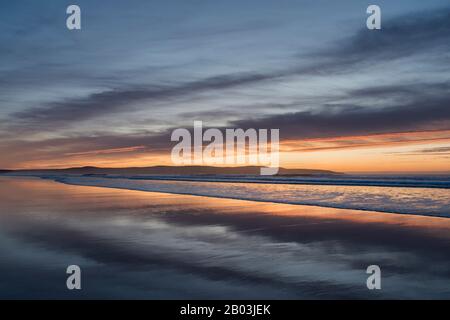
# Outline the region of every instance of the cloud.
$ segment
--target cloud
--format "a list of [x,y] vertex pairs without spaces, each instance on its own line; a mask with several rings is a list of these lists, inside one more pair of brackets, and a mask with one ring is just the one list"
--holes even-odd
[[[350,149],[362,148],[385,147],[390,147],[404,145],[431,143],[445,143],[450,142],[450,130],[443,130],[441,131],[424,131],[378,134],[359,136],[350,136],[323,138],[316,139],[316,138],[297,140],[284,140],[280,150],[286,152],[309,152]],[[390,152],[397,154],[404,154],[404,152]]]
[[[224,89],[268,79],[267,76],[255,74],[235,74],[231,75],[217,76],[195,81],[169,86],[152,86],[148,88],[139,88],[117,89],[92,94],[83,98],[73,99],[69,99],[65,101],[50,103],[46,106],[33,108],[18,112],[12,113],[12,119],[23,128],[31,130],[36,129],[40,130],[43,127],[49,130],[53,128],[59,128],[73,122],[85,120],[105,115],[133,110],[133,104],[140,101],[153,101],[170,100],[181,96],[192,95],[209,90],[217,90]],[[49,124],[51,128],[47,127]]]
[[393,18],[383,22],[382,30],[378,31],[369,31],[364,28],[360,30],[353,36],[341,43],[334,49],[316,53],[320,57],[332,59],[327,67],[335,70],[349,67],[361,63],[371,63],[375,60],[378,62],[406,57],[425,52],[429,55],[434,51],[441,52],[447,52],[450,47],[450,7],[445,7],[433,11],[419,12]]
[[435,147],[433,148],[425,148],[420,150],[420,152],[425,153],[450,153],[450,147]]
[[71,136],[31,141],[17,139],[0,142],[0,150],[8,150],[2,157],[0,163],[0,167],[5,168],[13,168],[28,167],[30,164],[38,162],[43,163],[47,162],[64,164],[70,160],[82,159],[84,162],[93,163],[99,158],[108,159],[112,159],[128,157],[134,157],[138,155],[164,154],[167,155],[171,147],[170,134],[169,130],[162,132],[148,132],[136,134],[97,133],[93,135],[80,134],[76,136]]
[[331,111],[326,109],[296,112],[264,117],[258,119],[240,120],[231,122],[233,127],[248,128],[279,128],[282,139],[326,138],[330,137],[363,135],[384,133],[431,130],[441,130],[450,129],[450,94],[439,96],[431,97],[425,96],[408,103],[377,108],[369,108],[356,105],[344,105],[337,109]]
[[425,148],[417,149],[411,152],[394,152],[393,154],[408,156],[413,155],[430,155],[437,156],[443,158],[447,158],[448,155],[450,155],[450,147],[433,147],[431,148]]
[[136,151],[141,150],[147,148],[144,146],[130,146],[132,147],[111,148],[107,149],[93,150],[81,152],[75,152],[67,153],[64,155],[70,156],[74,156],[95,155],[108,154],[123,153],[127,153]]
[[[329,76],[335,73],[346,72],[358,73],[363,64],[373,65],[426,53],[427,63],[436,66],[439,71],[445,70],[450,46],[450,7],[434,11],[415,13],[389,20],[383,20],[383,30],[374,32],[363,29],[337,44],[326,45],[321,51],[302,55],[309,60],[297,59],[283,62],[290,65],[274,70],[261,69],[256,72],[239,72],[195,79],[175,80],[164,82],[153,81],[149,86],[140,79],[131,81],[129,76],[121,81],[113,79],[116,87],[79,98],[67,98],[12,113],[7,119],[2,119],[0,147],[2,151],[2,167],[36,159],[55,159],[59,157],[117,156],[121,154],[154,153],[168,153],[171,147],[170,134],[172,128],[166,126],[166,130],[133,134],[85,132],[75,127],[79,135],[48,139],[48,133],[54,133],[92,119],[101,124],[102,117],[142,110],[142,101],[153,118],[159,121],[152,113],[155,104],[176,102],[180,99],[197,97],[206,93],[208,97],[230,89],[251,89],[260,84],[273,83],[274,87],[289,77],[304,76]],[[432,69],[427,69],[423,79],[414,78],[411,83],[382,86],[362,87],[343,92],[342,96],[332,97],[320,93],[306,102],[301,100],[273,104],[271,109],[264,102],[258,101],[239,106],[233,106],[234,110],[222,109],[212,105],[208,112],[197,114],[208,119],[222,118],[241,119],[229,121],[229,127],[242,128],[280,128],[281,140],[288,140],[360,136],[386,133],[450,129],[450,93],[448,81],[437,82]],[[97,84],[113,77],[113,71],[101,75],[97,70],[88,77],[84,68],[73,75],[78,79],[95,79]],[[170,118],[174,116],[195,118],[197,113],[190,109],[180,110],[178,106],[166,105],[169,109],[163,114]],[[57,81],[60,75],[67,71],[62,64],[55,64],[50,70],[47,78]],[[44,71],[39,67],[35,69],[27,68],[26,78],[41,78]],[[46,137],[42,140],[26,141],[29,133],[43,133]],[[359,143],[354,141],[340,142],[343,148]],[[0,84],[5,85],[12,80],[4,77]],[[281,113],[287,109],[300,110],[304,111]],[[266,115],[277,110],[280,114]],[[256,117],[257,111],[264,116]],[[431,75],[430,82],[424,78]],[[45,76],[41,81],[48,81]]]
[[369,32],[364,28],[339,44],[330,46],[321,51],[309,55],[310,60],[309,64],[268,72],[227,74],[179,83],[120,87],[89,95],[81,98],[64,100],[55,102],[13,113],[9,119],[23,130],[34,131],[43,129],[53,130],[73,123],[116,113],[131,111],[135,103],[144,101],[149,102],[171,101],[177,98],[194,95],[210,91],[218,91],[233,88],[243,88],[267,81],[298,75],[328,75],[334,72],[351,71],[361,63],[381,63],[387,60],[400,58],[423,52],[431,53],[435,50],[447,53],[450,46],[450,8],[444,8],[439,10],[422,13],[416,13],[383,22],[383,31],[377,32]]
[[[308,111],[294,112],[232,121],[225,127],[232,128],[279,128],[282,142],[288,143],[287,147],[295,151],[291,141],[305,141],[309,139],[333,139],[331,141],[301,146],[301,151],[310,151],[351,148],[363,146],[384,145],[391,143],[409,143],[417,139],[425,139],[432,142],[439,134],[416,137],[415,131],[450,130],[450,83],[425,83],[412,86],[381,86],[348,91],[344,96],[372,99],[389,96],[394,96],[405,103],[387,105],[383,108],[372,108],[353,104],[318,105]],[[169,155],[174,143],[170,141],[170,133],[178,127],[169,127],[162,131],[146,131],[141,133],[125,134],[101,132],[34,141],[29,141],[17,139],[5,140],[0,145],[0,150],[8,150],[2,158],[2,166],[7,167],[16,166],[25,161],[42,160],[96,157],[118,158],[126,156],[131,157],[156,154]],[[378,137],[363,138],[370,135],[397,133],[402,132],[407,134]],[[253,109],[243,105],[242,109]],[[203,129],[207,129],[208,123],[206,122]],[[192,126],[187,125],[187,129],[192,130]]]

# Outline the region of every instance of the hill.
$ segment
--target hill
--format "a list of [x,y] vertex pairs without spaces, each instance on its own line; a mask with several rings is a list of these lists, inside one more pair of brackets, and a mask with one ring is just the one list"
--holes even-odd
[[[107,168],[88,166],[84,167],[79,167],[60,169],[44,169],[22,170],[0,170],[0,173],[10,172],[28,174],[107,174],[130,175],[260,175],[260,166],[223,167],[207,166],[161,166],[139,167],[115,168]],[[282,176],[336,175],[341,173],[326,170],[306,169],[298,169],[280,168],[278,174]]]

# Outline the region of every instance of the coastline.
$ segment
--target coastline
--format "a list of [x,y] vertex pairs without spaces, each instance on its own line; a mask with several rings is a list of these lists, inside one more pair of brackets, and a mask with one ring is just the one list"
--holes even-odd
[[51,180],[66,184],[92,186],[174,194],[199,196],[284,204],[316,206],[327,208],[344,209],[390,213],[443,217],[450,217],[450,190],[446,189],[395,187],[363,186],[306,185],[290,184],[249,183],[241,181],[198,181],[131,179],[119,177],[108,177],[69,175],[62,175],[58,176],[40,176],[40,178]]

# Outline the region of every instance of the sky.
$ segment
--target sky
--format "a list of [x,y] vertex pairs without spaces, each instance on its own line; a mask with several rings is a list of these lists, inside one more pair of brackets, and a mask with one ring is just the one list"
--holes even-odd
[[[446,0],[347,1],[241,0],[213,1],[209,0],[45,1],[17,0],[0,3],[0,169],[57,168],[93,165],[107,167],[144,166],[170,164],[170,153],[174,143],[170,141],[170,133],[177,128],[192,128],[194,121],[202,120],[205,127],[232,128],[280,128],[281,166],[354,172],[450,172],[450,3]],[[82,30],[67,30],[66,25],[66,7],[75,3],[81,7]],[[367,30],[367,7],[371,4],[380,5],[382,17],[382,30]]]

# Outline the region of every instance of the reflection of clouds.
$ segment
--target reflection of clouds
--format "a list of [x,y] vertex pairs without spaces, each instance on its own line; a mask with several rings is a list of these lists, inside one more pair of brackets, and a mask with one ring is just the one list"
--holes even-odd
[[[212,199],[62,185],[47,181],[28,182],[32,198],[17,202],[20,197],[9,199],[12,210],[1,214],[0,238],[11,239],[0,244],[1,251],[9,252],[2,267],[7,274],[14,274],[19,270],[35,269],[34,284],[47,280],[51,287],[58,277],[50,275],[69,261],[85,266],[88,283],[96,284],[96,290],[84,286],[86,296],[139,297],[264,297],[269,298],[292,297],[371,297],[365,286],[365,268],[370,264],[380,264],[386,277],[381,295],[387,297],[438,296],[444,292],[444,284],[449,276],[448,236],[443,236],[441,231],[449,228],[446,219],[439,219],[440,227],[420,222],[438,219],[420,217],[413,223],[409,223],[410,217],[396,215],[390,222],[390,215],[373,213],[373,219],[352,220],[348,211],[320,208],[321,215],[308,214],[309,207],[265,204],[230,200]],[[12,180],[3,180],[1,198],[18,184]],[[31,205],[40,202],[40,209],[34,214]],[[29,288],[28,283],[22,283],[23,289]],[[426,233],[424,228],[438,231]],[[28,261],[18,258],[21,253]],[[21,184],[22,191],[27,189]],[[57,199],[54,192],[60,195]]]
[[[165,223],[148,224],[142,231],[141,222],[130,221],[126,226],[123,219],[120,224],[103,220],[90,219],[81,224],[76,220],[60,219],[59,217],[45,223],[40,222],[30,223],[28,230],[16,230],[15,236],[25,242],[56,252],[68,252],[101,265],[120,269],[120,273],[142,272],[148,269],[159,268],[170,270],[179,276],[186,273],[195,275],[204,280],[234,283],[235,286],[268,286],[264,290],[264,294],[284,289],[291,296],[311,294],[320,286],[340,287],[338,283],[329,283],[312,274],[318,272],[317,266],[314,271],[315,260],[312,256],[306,262],[299,265],[299,261],[293,254],[299,254],[307,257],[313,251],[309,248],[299,249],[297,244],[290,244],[281,252],[282,244],[272,247],[265,245],[264,237],[249,235],[241,236],[235,233],[225,235],[215,227],[195,237],[195,227],[171,227]],[[330,294],[339,296],[343,293],[339,290]],[[297,275],[300,271],[305,274],[300,279]],[[325,271],[332,266],[323,266]],[[214,292],[215,288],[209,288]]]

